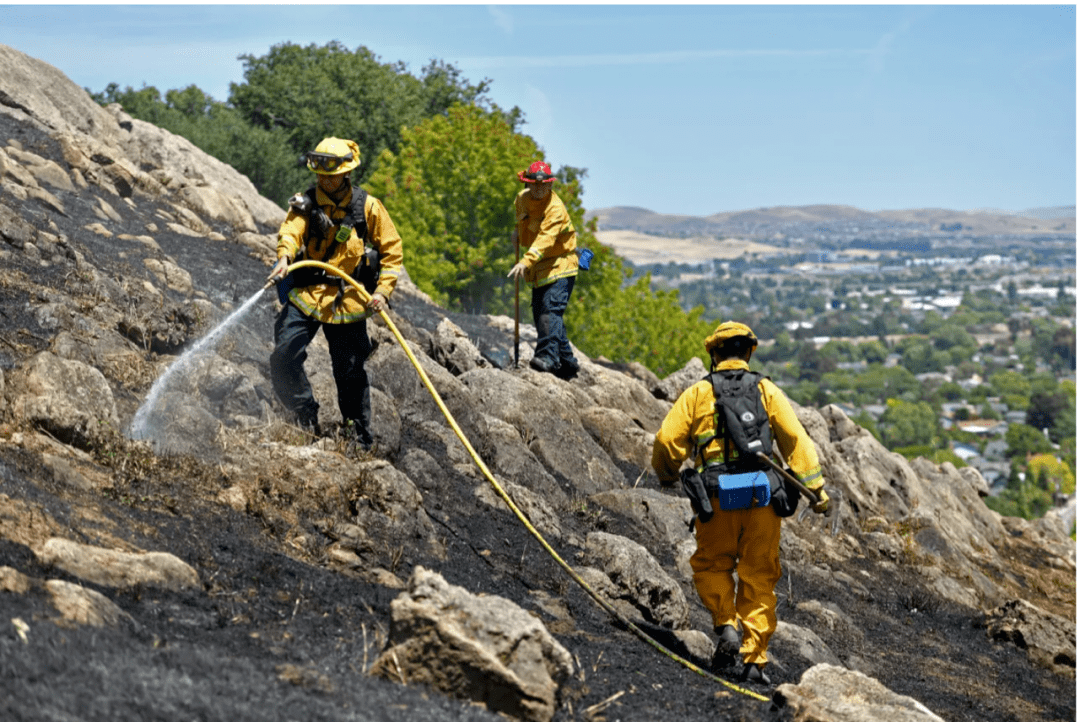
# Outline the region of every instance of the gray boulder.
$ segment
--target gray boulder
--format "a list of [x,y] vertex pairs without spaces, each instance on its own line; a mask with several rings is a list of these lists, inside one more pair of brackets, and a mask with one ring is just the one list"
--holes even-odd
[[1045,611],[1024,600],[1014,599],[986,613],[984,619],[988,635],[994,640],[1013,644],[1026,651],[1032,662],[1063,674],[1074,675],[1076,664],[1076,624],[1072,621]]
[[511,480],[542,495],[556,508],[562,508],[570,503],[567,493],[529,448],[518,429],[511,424],[499,418],[484,413],[479,416],[477,425],[487,442],[484,455],[487,464],[493,473]]
[[649,393],[648,387],[631,377],[604,367],[579,356],[582,363],[581,373],[572,385],[575,389],[582,388],[590,403],[584,405],[601,407],[623,412],[637,428],[651,434],[658,430],[670,406]]
[[52,605],[60,614],[62,619],[71,624],[99,627],[135,626],[134,620],[104,595],[94,590],[61,580],[49,580],[44,583],[44,587],[49,594]]
[[[542,496],[527,488],[509,481],[500,481],[500,485],[508,496],[529,521],[545,538],[557,541],[561,540],[563,535],[559,516]],[[495,490],[489,482],[485,481],[475,489],[475,495],[481,502],[492,508],[512,513],[506,502]]]
[[514,426],[522,436],[529,449],[551,474],[565,478],[579,495],[587,495],[618,486],[623,482],[623,475],[604,451],[583,428],[580,418],[581,401],[566,384],[546,374],[528,373],[524,378],[530,383],[521,383],[521,377],[493,369],[476,369],[460,376],[460,381],[468,387],[480,408]]
[[580,417],[583,426],[612,460],[646,472],[651,468],[651,458],[654,435],[639,427],[628,414],[618,409],[599,406],[581,409]]
[[199,588],[199,577],[193,568],[172,554],[161,552],[124,552],[85,545],[59,538],[50,538],[37,553],[40,563],[61,569],[83,580],[103,586],[122,589],[141,587],[155,587],[173,590]]
[[699,357],[694,356],[685,364],[683,368],[665,377],[653,391],[657,398],[673,402],[688,388],[708,375],[708,370]]
[[659,540],[659,543],[667,547],[675,547],[691,537],[687,523],[692,514],[689,500],[683,496],[672,493],[667,494],[653,489],[636,488],[632,489],[616,489],[595,494],[589,497],[589,501],[597,504],[611,511],[625,516],[634,522],[633,526],[643,532],[638,543],[652,543],[651,537]]
[[828,664],[818,664],[805,672],[798,685],[780,684],[773,695],[773,708],[777,720],[788,722],[942,722],[941,718],[915,699],[892,692],[878,681],[859,672]]
[[822,639],[812,631],[800,626],[779,620],[775,631],[769,643],[770,662],[781,669],[788,670],[806,668],[818,664],[827,664],[843,668],[844,664]]
[[430,340],[430,356],[453,374],[457,376],[476,368],[490,367],[490,365],[464,331],[447,318],[442,318]]
[[20,370],[21,379],[10,387],[22,391],[12,402],[10,407],[16,416],[46,431],[62,441],[84,449],[103,442],[109,435],[118,431],[119,423],[111,389],[103,374],[97,369],[75,360],[62,359],[47,351],[42,351],[30,359],[25,368]]
[[559,685],[573,673],[572,655],[554,639],[539,620],[510,601],[496,596],[479,597],[446,582],[440,575],[418,566],[409,580],[407,591],[392,602],[389,645],[374,664],[371,673],[403,683],[419,683],[433,686],[447,693],[479,702],[513,719],[547,722],[555,713]]
[[624,537],[602,532],[592,532],[587,537],[584,556],[586,563],[603,571],[618,590],[619,597],[633,604],[645,620],[672,629],[687,629],[689,621],[689,606],[681,587],[643,546]]

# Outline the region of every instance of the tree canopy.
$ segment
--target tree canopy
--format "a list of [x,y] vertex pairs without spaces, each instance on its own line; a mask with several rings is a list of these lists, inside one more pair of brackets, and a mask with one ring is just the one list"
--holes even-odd
[[890,399],[879,426],[886,446],[891,449],[915,446],[934,446],[937,441],[936,437],[939,427],[936,413],[930,405],[924,402],[911,403],[896,399]]
[[[515,258],[509,235],[514,225],[513,200],[522,187],[515,174],[543,156],[531,138],[516,132],[503,113],[458,104],[442,116],[434,116],[402,131],[398,153],[385,149],[367,186],[374,195],[381,198],[408,243],[407,267],[414,282],[435,299],[451,308],[473,313],[511,313],[514,284],[505,277]],[[596,241],[594,224],[586,223],[581,198],[584,170],[564,165],[557,170],[556,190],[578,231],[578,245],[595,251],[590,270],[579,273],[565,319],[571,340],[587,354],[621,362],[638,361],[662,375],[682,367],[694,355],[704,357],[702,340],[711,330],[711,324],[700,319],[701,308],[683,312],[676,291],[651,291],[649,275],[628,286],[629,271],[613,252]]]
[[297,154],[313,149],[323,137],[333,136],[355,140],[361,148],[362,164],[353,181],[365,181],[383,150],[398,151],[402,128],[416,126],[426,118],[444,114],[456,103],[483,103],[489,83],[487,79],[471,85],[454,66],[433,59],[416,77],[403,62],[382,63],[377,55],[363,45],[351,50],[336,40],[321,46],[314,44],[303,46],[288,42],[275,45],[263,56],[247,54],[239,56],[244,65],[245,83],[231,84],[229,101],[251,125],[265,129],[283,128],[290,147]]

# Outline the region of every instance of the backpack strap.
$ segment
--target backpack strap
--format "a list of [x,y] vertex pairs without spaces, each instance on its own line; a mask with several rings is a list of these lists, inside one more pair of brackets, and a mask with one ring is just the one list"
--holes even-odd
[[[323,211],[317,200],[317,185],[311,185],[305,193],[310,204],[309,219],[298,257],[304,252],[313,229],[319,238],[324,238],[336,225],[340,232],[345,229],[353,229],[366,248],[368,228],[365,209],[368,194],[364,189],[352,185],[352,197],[344,217],[337,224]],[[320,284],[337,284],[339,288],[334,303],[335,308],[340,307],[344,297],[345,280],[319,269],[300,269],[296,285],[301,286]],[[369,293],[373,292],[374,286],[369,279],[373,267],[376,281],[378,277],[378,256],[372,261],[366,249],[364,255],[353,274],[355,278],[365,274],[364,284]],[[317,260],[327,263],[341,240],[336,235],[327,242],[325,250]],[[369,269],[364,272],[365,263]]]
[[[757,388],[763,374],[746,370],[736,369],[724,371],[713,371],[706,377],[711,383],[714,396],[714,412],[715,434],[698,445],[697,452],[700,458],[700,466],[704,467],[704,449],[717,438],[723,440],[723,465],[736,462],[742,467],[757,467],[762,465],[753,457],[756,452],[771,453],[771,437],[767,417],[761,415],[764,410]],[[749,421],[740,419],[734,404],[741,398],[754,398],[755,411]],[[764,433],[755,434],[756,438],[752,439],[743,424],[757,421],[760,427],[764,425]],[[737,459],[732,459],[732,446],[740,453]]]

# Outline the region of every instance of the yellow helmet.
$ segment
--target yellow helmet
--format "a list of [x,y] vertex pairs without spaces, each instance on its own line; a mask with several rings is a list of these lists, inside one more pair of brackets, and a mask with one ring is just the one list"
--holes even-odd
[[707,353],[711,353],[713,349],[719,347],[728,339],[738,337],[747,337],[751,342],[751,350],[755,349],[758,344],[758,339],[750,328],[746,325],[738,322],[730,321],[726,321],[718,326],[710,336],[706,338],[704,343]]
[[314,172],[321,175],[335,175],[352,171],[360,165],[360,153],[358,144],[351,140],[329,137],[324,139],[316,146],[315,150],[306,154],[307,167]]

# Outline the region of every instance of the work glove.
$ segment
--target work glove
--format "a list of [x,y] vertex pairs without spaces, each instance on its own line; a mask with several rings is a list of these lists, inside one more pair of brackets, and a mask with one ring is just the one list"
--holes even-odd
[[822,514],[827,514],[829,510],[829,498],[823,487],[817,490],[818,501],[812,505],[812,509],[815,513]]
[[380,293],[371,294],[369,303],[367,305],[373,312],[377,313],[388,309],[388,302],[384,295]]
[[286,270],[290,264],[288,257],[281,257],[276,263],[267,279],[267,282],[277,282],[285,278],[286,274]]

